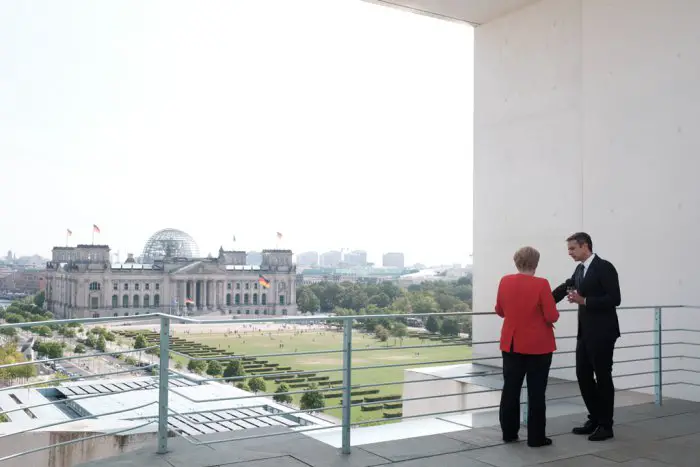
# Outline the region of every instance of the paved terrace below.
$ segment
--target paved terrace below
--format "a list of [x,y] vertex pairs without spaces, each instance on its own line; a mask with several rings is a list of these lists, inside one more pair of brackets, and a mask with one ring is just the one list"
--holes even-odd
[[[115,458],[86,463],[82,467],[217,467],[333,467],[337,466],[364,467],[385,465],[407,467],[516,467],[541,465],[555,467],[698,467],[700,460],[700,403],[667,398],[661,407],[648,403],[616,408],[616,439],[595,444],[570,433],[571,428],[582,421],[581,414],[561,416],[549,419],[548,432],[554,441],[554,446],[532,449],[523,442],[505,445],[501,441],[500,429],[493,427],[475,428],[422,437],[355,446],[349,456],[343,456],[337,449],[303,434],[291,432],[282,436],[235,441],[207,446],[194,446],[184,439],[171,439],[169,453],[161,456],[154,453],[155,446],[150,447]],[[250,436],[250,431],[204,436],[200,441]],[[278,428],[256,430],[256,434],[262,434],[262,430],[272,433]]]

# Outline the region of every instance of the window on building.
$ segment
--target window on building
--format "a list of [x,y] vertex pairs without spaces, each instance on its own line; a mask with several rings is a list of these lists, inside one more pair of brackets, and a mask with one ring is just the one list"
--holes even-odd
[[122,298],[122,307],[127,308],[129,307],[129,296],[126,294],[124,294]]
[[256,282],[254,284],[254,289],[258,289],[259,284]]
[[123,289],[125,290],[129,290],[129,284],[127,283],[125,283]]
[[235,304],[238,305],[240,304],[240,294],[236,293],[238,294],[235,294]]
[[240,283],[236,283],[236,289],[239,290],[240,290],[241,286],[240,288]]
[[284,305],[285,303],[285,297],[284,295],[280,295],[279,298],[279,303],[280,305]]
[[97,282],[91,282],[89,285],[89,290],[94,291],[99,291],[101,288],[101,284]]
[[282,314],[286,316],[288,313],[287,309],[283,309],[282,312]]
[[250,314],[250,310],[246,310],[246,315],[249,315]]
[[145,290],[150,290],[150,285],[149,283],[145,283],[144,286]]
[[231,290],[232,289],[232,285],[229,281],[229,283],[227,283],[227,290]]
[[134,309],[135,308],[138,308],[140,305],[140,298],[138,295],[134,295],[132,300]]
[[255,315],[259,315],[260,314],[259,310],[256,309],[255,311]]
[[160,285],[161,284],[157,283],[155,285],[155,290],[160,290]]
[[138,291],[139,289],[140,291],[140,284],[138,283],[136,283],[134,287],[134,289]]
[[115,282],[113,284],[113,290],[116,290],[114,291],[118,290],[118,284],[119,283]]
[[245,293],[247,294],[244,294],[244,304],[249,304],[249,294]]
[[159,307],[160,305],[160,296],[159,294],[155,294],[154,297],[154,302],[153,306],[155,307]]
[[150,307],[150,296],[147,294],[145,294],[143,298],[143,307],[146,308]]
[[116,294],[112,296],[112,308],[117,308],[118,306],[118,297]]
[[258,304],[258,295],[259,294],[255,293],[253,295],[253,304],[256,305]]
[[247,283],[245,285],[245,289],[247,290],[249,289],[249,285],[251,284]]
[[262,305],[266,305],[267,304],[266,293],[262,293],[261,296],[261,303]]
[[226,296],[226,305],[229,306],[231,305],[231,295],[229,292]]

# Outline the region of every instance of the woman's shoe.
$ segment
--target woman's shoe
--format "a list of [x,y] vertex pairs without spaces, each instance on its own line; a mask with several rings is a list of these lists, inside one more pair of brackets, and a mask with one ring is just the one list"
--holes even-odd
[[518,435],[517,434],[514,436],[503,436],[503,441],[506,443],[512,443],[517,442],[520,440]]
[[527,443],[529,447],[540,447],[552,445],[553,442],[551,438],[546,437],[540,440],[532,440],[534,441],[528,440],[528,442]]

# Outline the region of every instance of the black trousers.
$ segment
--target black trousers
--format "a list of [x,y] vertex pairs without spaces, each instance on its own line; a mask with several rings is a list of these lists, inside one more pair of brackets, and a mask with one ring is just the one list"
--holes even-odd
[[503,352],[503,363],[504,385],[501,397],[499,417],[504,439],[512,439],[517,436],[520,426],[520,398],[523,382],[527,377],[528,407],[528,440],[536,442],[545,439],[546,413],[546,405],[545,396],[549,372],[552,360],[552,354],[534,355],[529,355],[512,352]]
[[589,413],[589,419],[593,422],[604,427],[611,428],[613,424],[614,402],[615,390],[612,377],[613,357],[615,340],[596,340],[578,339],[576,350],[576,370],[577,378],[582,397]]

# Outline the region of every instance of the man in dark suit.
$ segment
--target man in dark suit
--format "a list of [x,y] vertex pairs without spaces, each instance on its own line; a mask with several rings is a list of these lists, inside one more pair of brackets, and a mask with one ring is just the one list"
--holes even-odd
[[576,355],[576,374],[582,397],[589,413],[587,422],[582,426],[573,429],[574,434],[589,435],[588,439],[592,441],[601,441],[613,438],[614,387],[612,377],[613,355],[615,343],[620,336],[620,331],[616,308],[622,302],[617,271],[611,263],[595,255],[592,250],[592,239],[588,234],[582,232],[574,234],[567,239],[569,255],[579,263],[572,277],[552,291],[556,303],[567,297],[569,302],[578,304],[578,325]]

